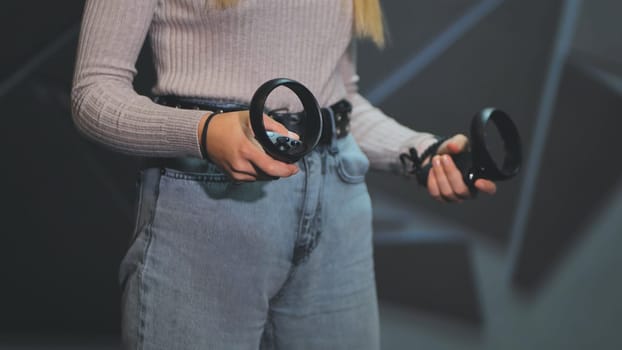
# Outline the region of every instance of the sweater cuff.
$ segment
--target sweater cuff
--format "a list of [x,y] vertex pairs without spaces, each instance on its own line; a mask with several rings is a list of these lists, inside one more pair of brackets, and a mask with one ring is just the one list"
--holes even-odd
[[438,137],[431,133],[419,132],[412,131],[412,135],[402,141],[395,157],[394,162],[391,167],[392,172],[403,175],[406,174],[401,163],[399,159],[400,155],[405,153],[409,155],[409,150],[414,147],[419,155],[420,155],[438,140]]
[[197,136],[197,132],[201,119],[210,111],[188,110],[176,109],[175,117],[171,117],[167,118],[164,127],[167,142],[171,149],[175,149],[181,151],[184,155],[198,158],[202,158],[199,141]]

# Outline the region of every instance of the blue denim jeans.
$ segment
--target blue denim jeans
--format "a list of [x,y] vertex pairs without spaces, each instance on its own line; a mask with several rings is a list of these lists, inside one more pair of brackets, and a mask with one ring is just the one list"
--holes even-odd
[[290,178],[235,184],[215,166],[209,163],[199,172],[152,168],[142,171],[135,231],[131,245],[121,264],[120,277],[122,288],[122,336],[125,349],[358,349],[379,349],[379,332],[372,249],[371,205],[364,179],[369,163],[350,135],[337,141],[337,154],[321,146],[299,162],[300,172]]

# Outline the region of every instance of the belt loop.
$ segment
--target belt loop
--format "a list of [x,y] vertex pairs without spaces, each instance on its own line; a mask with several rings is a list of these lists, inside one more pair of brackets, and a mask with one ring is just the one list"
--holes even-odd
[[328,116],[328,118],[324,118],[324,122],[328,122],[330,123],[331,133],[331,139],[329,147],[329,151],[331,155],[334,155],[338,153],[337,140],[337,135],[336,124],[334,116],[334,112],[332,108],[323,108],[323,110],[327,112]]

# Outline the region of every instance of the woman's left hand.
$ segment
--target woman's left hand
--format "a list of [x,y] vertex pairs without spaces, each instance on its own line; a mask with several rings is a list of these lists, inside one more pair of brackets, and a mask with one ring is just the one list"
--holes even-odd
[[[466,150],[468,146],[468,138],[462,134],[457,134],[441,144],[436,155],[431,158],[432,166],[429,173],[427,185],[429,193],[433,198],[442,202],[460,202],[471,197],[470,191],[463,180],[462,174],[453,161],[449,154],[457,154]],[[496,192],[496,184],[490,180],[482,179],[477,179],[474,184],[479,191],[492,195]],[[430,160],[428,158],[424,165]]]

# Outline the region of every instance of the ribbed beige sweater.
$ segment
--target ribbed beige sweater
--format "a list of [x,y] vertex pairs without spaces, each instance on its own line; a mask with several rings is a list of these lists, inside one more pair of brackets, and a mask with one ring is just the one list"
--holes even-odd
[[[420,153],[434,141],[432,134],[416,132],[400,125],[385,115],[357,93],[357,77],[352,52],[352,2],[347,0],[242,0],[235,7],[224,10],[217,9],[207,0],[86,0],[72,93],[73,118],[78,130],[91,139],[117,151],[135,155],[165,157],[200,156],[197,134],[198,123],[205,111],[183,110],[161,106],[135,92],[131,83],[136,73],[135,62],[148,33],[152,45],[158,81],[152,91],[156,94],[219,98],[247,103],[257,87],[271,78],[286,77],[300,81],[312,91],[322,106],[327,106],[343,98],[350,100],[353,105],[351,132],[375,169],[399,170],[399,154],[414,145]],[[268,108],[288,107],[295,110],[298,103],[292,94],[277,90],[269,99]]]

